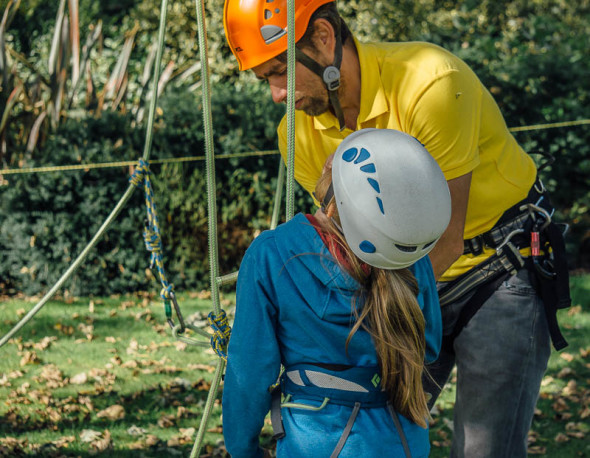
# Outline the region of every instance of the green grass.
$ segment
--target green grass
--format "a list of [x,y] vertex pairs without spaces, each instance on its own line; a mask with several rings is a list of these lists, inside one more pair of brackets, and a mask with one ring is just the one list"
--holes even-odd
[[[174,341],[165,319],[162,304],[158,297],[130,297],[78,300],[68,304],[57,301],[49,302],[19,334],[0,349],[0,408],[0,456],[89,456],[108,445],[105,455],[118,457],[189,456],[195,432],[188,428],[198,428],[217,357],[212,351]],[[31,308],[35,301],[5,300],[0,303],[2,321],[0,331],[3,335],[14,325],[18,317]],[[184,295],[179,300],[185,317],[195,313],[198,318],[205,318],[211,307],[210,301]],[[208,428],[212,431],[205,436],[206,443],[214,446],[222,441],[220,410],[217,402]],[[101,416],[99,412],[114,405],[123,406],[124,418]],[[83,430],[93,430],[100,434],[94,441],[84,442]],[[225,307],[231,307],[231,302],[224,298]]]
[[[161,301],[157,296],[135,296],[49,302],[17,336],[0,349],[0,445],[0,456],[96,456],[135,457],[189,456],[205,403],[217,358],[212,351],[175,342],[167,326]],[[590,456],[590,446],[587,441],[590,392],[590,275],[572,277],[573,308],[560,312],[560,319],[570,346],[560,353],[554,352],[549,363],[531,433],[530,453],[558,458]],[[432,458],[448,456],[451,433],[454,386],[451,382],[436,403],[440,414],[436,415],[431,430]],[[0,334],[4,335],[35,303],[34,299],[0,300]],[[225,456],[222,444],[220,406],[216,402],[205,439],[204,456]],[[203,319],[212,307],[205,294],[180,295],[179,302],[185,315]],[[119,413],[110,418],[99,412],[116,405],[121,406],[124,416]],[[229,312],[234,306],[234,295],[227,295],[221,303]]]

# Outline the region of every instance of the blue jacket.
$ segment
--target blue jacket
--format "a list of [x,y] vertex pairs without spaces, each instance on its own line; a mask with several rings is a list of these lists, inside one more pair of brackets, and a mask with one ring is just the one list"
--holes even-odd
[[[358,287],[357,282],[338,266],[315,229],[303,214],[297,214],[293,219],[272,231],[264,231],[250,246],[241,263],[237,287],[237,309],[228,351],[228,360],[223,393],[223,425],[226,449],[234,457],[262,457],[258,439],[265,417],[270,408],[271,398],[268,388],[277,381],[281,364],[287,367],[303,363],[326,363],[365,367],[379,366],[376,352],[369,333],[361,329],[352,338],[346,352],[345,343],[351,328],[351,300]],[[351,413],[351,407],[329,403],[323,410],[316,412],[283,408],[282,413],[286,436],[277,443],[277,455],[291,458],[302,457],[328,457],[336,445]],[[400,440],[391,417],[386,408],[361,409],[340,457],[404,456]],[[442,332],[439,302],[430,260],[426,256],[411,267],[420,287],[418,300],[426,320],[426,361],[434,361],[439,353]],[[427,457],[429,452],[428,431],[400,416],[413,457]]]

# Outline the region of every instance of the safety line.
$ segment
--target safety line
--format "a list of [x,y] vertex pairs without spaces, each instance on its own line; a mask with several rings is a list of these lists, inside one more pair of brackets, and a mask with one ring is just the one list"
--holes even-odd
[[[0,175],[39,173],[62,171],[71,171],[119,167],[137,165],[137,160],[133,161],[125,161],[98,163],[78,164],[74,165],[56,166],[36,167],[16,169],[0,169]],[[279,150],[265,150],[261,151],[255,151],[240,153],[235,153],[219,155],[215,156],[216,159],[225,159],[249,157],[259,157],[278,154]],[[191,156],[176,158],[155,159],[149,161],[150,165],[201,161],[206,159],[205,155],[200,156]]]
[[[115,207],[91,240],[66,271],[49,291],[7,334],[0,339],[0,347],[10,340],[51,298],[80,266],[91,250],[98,242],[107,229],[130,198],[136,188],[134,184],[130,183],[127,189]],[[146,162],[150,156],[154,116],[157,100],[157,86],[160,75],[160,71],[163,43],[164,45],[164,26],[166,18],[167,0],[162,0],[160,19],[160,26],[158,38],[158,46],[157,53],[154,65],[154,75],[152,87],[152,98],[150,102],[149,113],[143,157]]]
[[[220,315],[219,287],[217,283],[218,271],[217,220],[216,194],[213,133],[211,107],[211,96],[209,87],[210,77],[208,63],[208,50],[204,0],[195,0],[198,35],[198,42],[201,65],[202,99],[202,109],[204,126],[207,184],[208,218],[208,238],[211,298],[215,315]],[[212,411],[225,366],[225,359],[219,356],[214,376],[209,391],[203,413],[191,452],[190,458],[194,458],[199,456],[204,437],[207,424]]]
[[509,132],[513,132],[528,131],[548,129],[551,128],[566,127],[590,124],[590,119],[582,119],[584,120],[569,121],[553,123],[543,124],[539,124],[526,126],[516,127],[509,128]]
[[[94,163],[59,166],[35,167],[15,169],[0,169],[0,175],[10,175],[19,174],[40,173],[60,171],[71,171],[110,168],[135,165],[138,161],[120,161],[118,162]],[[541,130],[553,128],[568,127],[584,125],[590,125],[590,119],[542,124],[508,128],[510,132],[517,132]],[[234,153],[218,155],[214,156],[216,160],[251,157],[259,157],[279,154],[279,150],[261,150],[241,153]],[[150,165],[176,163],[193,162],[205,160],[207,156],[204,155],[200,156],[191,156],[176,158],[155,159],[150,161]]]

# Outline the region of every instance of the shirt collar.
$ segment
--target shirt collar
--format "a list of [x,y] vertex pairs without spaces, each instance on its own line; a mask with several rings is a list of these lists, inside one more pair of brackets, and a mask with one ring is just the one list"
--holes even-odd
[[[372,46],[358,42],[356,38],[353,39],[358,53],[361,72],[361,104],[357,123],[361,126],[366,122],[388,111],[389,106],[381,80],[380,75],[381,74],[377,57],[375,50]],[[333,128],[338,129],[338,120],[329,110],[327,112],[313,118],[315,130],[323,130]]]

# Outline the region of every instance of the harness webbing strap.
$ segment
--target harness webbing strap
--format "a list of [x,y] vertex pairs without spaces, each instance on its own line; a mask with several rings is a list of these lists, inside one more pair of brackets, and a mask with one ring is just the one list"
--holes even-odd
[[439,289],[439,299],[441,306],[455,302],[468,292],[488,282],[492,281],[499,275],[505,272],[513,274],[520,268],[524,266],[524,262],[517,248],[511,243],[507,243],[504,247],[477,266],[467,272],[453,281],[449,282]]
[[349,436],[357,416],[360,410],[361,406],[361,402],[356,402],[349,418],[340,438],[333,452],[332,453],[330,458],[337,458],[345,444],[348,437]]
[[399,434],[406,458],[411,458],[411,453],[408,442],[402,427],[401,423],[397,414],[391,403],[388,403],[387,406]]
[[277,384],[271,392],[271,423],[273,430],[273,439],[277,440],[283,438],[285,435],[282,419],[281,408],[281,402],[282,392],[280,384]]

